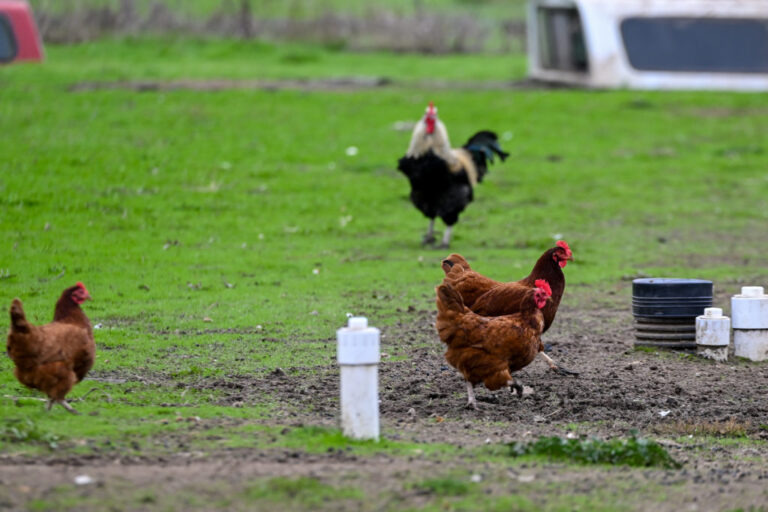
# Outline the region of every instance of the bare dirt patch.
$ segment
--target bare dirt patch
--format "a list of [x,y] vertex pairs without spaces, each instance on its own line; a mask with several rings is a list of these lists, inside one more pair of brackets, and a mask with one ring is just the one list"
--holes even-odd
[[[629,297],[615,296],[613,308],[603,304],[591,311],[569,307],[567,294],[553,326],[544,337],[551,357],[566,367],[582,373],[577,377],[564,377],[551,372],[540,358],[516,375],[521,383],[532,388],[532,394],[520,399],[505,391],[492,393],[481,387],[477,389],[480,411],[465,409],[466,397],[462,378],[443,360],[444,347],[434,331],[434,311],[423,310],[410,313],[412,321],[399,323],[382,331],[383,362],[380,367],[381,395],[381,412],[385,426],[409,432],[422,441],[460,441],[451,435],[446,439],[443,432],[452,424],[500,424],[499,441],[520,440],[528,431],[536,435],[575,430],[580,433],[608,437],[627,434],[632,431],[652,432],[669,422],[718,422],[735,421],[748,426],[747,434],[757,439],[768,439],[768,431],[758,428],[768,420],[768,372],[765,365],[733,359],[726,363],[715,363],[685,352],[635,350]],[[286,414],[300,412],[310,419],[336,420],[338,412],[338,369],[334,363],[323,366],[278,369],[253,376],[235,376],[219,379],[203,379],[192,385],[219,391],[225,404],[268,394],[284,405]],[[718,304],[727,298],[720,292]]]
[[309,92],[317,91],[330,92],[351,92],[388,87],[408,86],[428,89],[453,90],[528,90],[572,88],[560,84],[550,83],[529,79],[513,81],[486,81],[426,80],[402,82],[385,77],[335,77],[331,78],[234,80],[224,79],[195,79],[124,81],[82,82],[73,85],[68,89],[72,92],[85,92],[103,90],[126,90],[138,92],[147,92],[185,90],[209,92],[227,90],[261,90],[270,91],[293,90]]
[[[467,448],[552,435],[612,438],[637,433],[658,439],[683,466],[680,470],[574,467],[559,463],[542,463],[522,466],[479,462],[470,457],[458,457],[448,463],[417,453],[409,457],[380,455],[360,457],[340,452],[318,454],[281,450],[230,450],[208,453],[180,450],[172,456],[149,458],[102,456],[52,458],[36,460],[0,458],[0,508],[11,508],[48,495],[58,486],[70,486],[78,474],[98,475],[99,485],[89,486],[84,496],[116,500],[128,487],[151,490],[157,494],[205,490],[208,497],[241,492],[256,480],[280,476],[316,478],[330,485],[352,485],[383,501],[377,505],[402,507],[423,505],[428,497],[413,490],[413,482],[447,473],[465,478],[479,474],[487,496],[520,493],[541,507],[554,503],[558,492],[588,497],[606,491],[618,502],[627,494],[626,510],[679,510],[683,505],[699,511],[764,505],[768,497],[768,370],[766,365],[734,360],[716,364],[686,353],[635,351],[628,295],[619,294],[592,301],[590,288],[568,290],[580,305],[573,307],[567,292],[554,325],[544,337],[554,360],[581,373],[578,377],[562,377],[551,372],[543,361],[537,360],[518,374],[519,380],[533,391],[521,400],[509,393],[477,389],[480,412],[467,409],[463,382],[456,371],[444,362],[442,346],[434,331],[434,310],[402,310],[404,321],[383,330],[382,349],[386,355],[380,369],[383,436],[389,439],[453,444]],[[267,423],[336,426],[338,411],[338,372],[334,363],[325,366],[285,368],[252,375],[200,380],[187,386],[216,391],[222,405],[247,406],[266,394],[282,406]],[[659,491],[667,498],[659,504]]]

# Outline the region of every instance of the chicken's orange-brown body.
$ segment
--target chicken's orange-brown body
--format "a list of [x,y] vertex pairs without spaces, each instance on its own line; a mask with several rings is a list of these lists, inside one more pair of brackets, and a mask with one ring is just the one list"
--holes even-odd
[[503,283],[489,278],[479,273],[472,270],[464,257],[459,254],[454,253],[442,261],[442,267],[446,275],[445,282],[449,283],[461,296],[465,306],[473,310],[475,303],[479,298],[490,290],[502,285]]
[[543,333],[550,327],[554,319],[565,288],[565,279],[560,262],[571,258],[570,250],[566,251],[561,247],[557,246],[544,252],[538,260],[529,275],[519,281],[511,282],[497,282],[471,269],[462,255],[452,254],[442,262],[442,266],[446,274],[445,280],[452,285],[461,296],[466,306],[476,313],[485,316],[498,316],[518,313],[523,298],[534,288],[536,279],[544,279],[550,284],[552,292],[551,300],[543,309],[544,324]]
[[[70,410],[63,400],[74,386],[84,378],[93,365],[95,357],[95,345],[90,321],[72,296],[81,285],[65,289],[56,305],[53,322],[40,326],[31,325],[26,319],[21,301],[15,298],[10,308],[11,324],[7,339],[7,351],[15,365],[14,375],[25,386],[42,391],[49,397],[52,403],[59,402]],[[87,292],[82,286],[83,294],[88,297]]]
[[528,294],[520,300],[518,313],[504,316],[488,317],[476,314],[464,305],[462,297],[446,278],[437,289],[437,301],[438,312],[436,326],[440,339],[447,345],[446,360],[461,373],[467,382],[474,386],[482,382],[490,391],[511,386],[514,382],[511,372],[524,368],[534,359],[542,348],[540,338],[544,324],[543,312],[537,307],[534,298],[534,289],[528,290]]

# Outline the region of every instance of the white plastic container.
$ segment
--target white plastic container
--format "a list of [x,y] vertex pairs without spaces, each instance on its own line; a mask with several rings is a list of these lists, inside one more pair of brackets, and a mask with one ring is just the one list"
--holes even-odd
[[718,361],[726,361],[728,357],[728,352],[730,340],[730,318],[723,316],[721,308],[705,308],[704,315],[696,317],[696,340],[697,352],[700,356]]
[[731,300],[733,326],[734,354],[739,357],[744,357],[754,361],[762,361],[768,359],[768,297],[764,292],[764,287],[742,287],[741,294],[733,296]]
[[340,367],[341,428],[345,436],[355,439],[379,439],[378,373],[378,364],[380,360],[380,331],[376,328],[368,327],[366,317],[351,317],[347,327],[337,330],[337,356]]

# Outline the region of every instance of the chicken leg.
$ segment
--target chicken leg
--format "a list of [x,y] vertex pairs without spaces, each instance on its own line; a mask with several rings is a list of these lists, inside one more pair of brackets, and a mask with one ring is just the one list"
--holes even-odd
[[[466,408],[471,408],[478,411],[478,407],[474,392],[474,387],[468,380],[466,383],[467,388],[468,402]],[[524,389],[523,386],[514,379],[508,381],[507,385],[510,391],[517,394],[518,398],[522,398]]]
[[429,245],[433,244],[436,240],[434,236],[434,226],[435,220],[433,217],[430,221],[428,229],[422,240],[422,245]]
[[449,248],[452,231],[452,226],[446,226],[444,234],[440,245],[439,248],[444,249],[445,249]]
[[468,398],[467,408],[473,408],[474,410],[478,410],[476,399],[474,393],[473,385],[468,381],[466,382]]
[[538,353],[545,359],[545,361],[549,364],[550,369],[561,375],[572,375],[574,376],[579,375],[580,372],[572,371],[560,366],[553,361],[544,351]]
[[60,399],[62,400],[57,400],[49,399],[47,406],[47,411],[50,411],[52,407],[55,403],[59,403],[63,407],[69,412],[74,414],[79,415],[80,413],[70,406],[66,401],[67,400]]

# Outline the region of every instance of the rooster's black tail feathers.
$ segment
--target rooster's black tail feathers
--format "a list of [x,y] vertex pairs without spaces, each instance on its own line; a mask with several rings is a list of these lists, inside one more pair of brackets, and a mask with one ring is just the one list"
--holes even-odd
[[497,134],[491,131],[484,130],[478,132],[471,137],[463,147],[474,154],[478,153],[493,164],[494,159],[494,153],[500,157],[502,162],[510,155],[499,146]]

